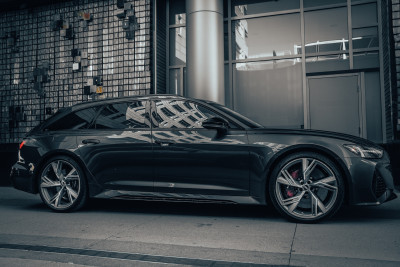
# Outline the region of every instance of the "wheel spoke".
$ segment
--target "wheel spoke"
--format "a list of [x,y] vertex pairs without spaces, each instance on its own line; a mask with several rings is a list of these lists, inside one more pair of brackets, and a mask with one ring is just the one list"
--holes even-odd
[[55,162],[52,162],[51,165],[56,176],[59,180],[61,179],[60,175],[61,169],[60,171],[61,166],[61,162],[59,161]]
[[78,193],[68,185],[66,187],[69,197],[70,196],[74,198],[74,200],[78,197]]
[[284,206],[291,206],[288,209],[291,211],[293,211],[297,206],[303,197],[305,192],[304,191],[299,194],[301,195],[297,195],[293,197],[285,199],[282,200]]
[[64,192],[64,188],[62,188],[50,199],[50,203],[51,205],[54,201],[54,206],[57,207],[61,204],[60,203],[65,191]]
[[67,180],[78,180],[79,178],[79,176],[75,168],[73,168],[65,177],[64,179]]
[[295,210],[303,197],[305,193],[305,191],[303,191],[299,194],[301,195],[295,196],[297,198],[296,201],[293,202],[288,208],[289,211],[292,212]]
[[331,177],[324,178],[315,182],[316,183],[310,184],[312,185],[310,186],[317,187],[332,191],[336,191],[338,190],[337,186],[329,184],[330,183],[336,182],[336,178],[333,176],[329,176]]
[[301,185],[297,183],[286,169],[281,171],[282,176],[278,177],[277,182],[278,180],[278,184],[279,183],[295,187],[300,188],[301,188]]
[[308,166],[308,160],[310,159],[304,158],[302,160],[302,167],[304,182],[307,182],[309,180],[310,176],[310,175],[317,165],[317,161],[316,160],[312,160],[310,164]]
[[58,181],[53,181],[46,176],[42,176],[42,180],[41,187],[43,188],[47,188],[61,186],[60,182]]
[[311,206],[312,214],[315,216],[319,215],[318,214],[318,208],[320,209],[322,213],[326,213],[326,211],[327,211],[325,206],[320,200],[317,195],[316,196],[313,192],[309,191],[311,202]]

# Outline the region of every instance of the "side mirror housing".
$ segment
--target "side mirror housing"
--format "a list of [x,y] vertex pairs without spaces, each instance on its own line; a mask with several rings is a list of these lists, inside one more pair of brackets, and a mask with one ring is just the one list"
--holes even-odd
[[216,130],[220,133],[226,133],[229,127],[229,123],[225,119],[218,117],[212,117],[202,122],[202,126],[207,129],[212,129]]

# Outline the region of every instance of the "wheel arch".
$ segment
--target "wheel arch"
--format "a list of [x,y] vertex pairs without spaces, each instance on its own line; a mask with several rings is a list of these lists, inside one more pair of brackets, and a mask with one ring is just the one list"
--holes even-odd
[[345,164],[342,159],[331,150],[321,146],[317,145],[295,145],[282,150],[275,154],[271,160],[269,161],[266,169],[265,190],[265,200],[268,204],[270,201],[268,191],[268,187],[270,176],[274,169],[279,163],[283,159],[288,156],[295,153],[302,152],[311,152],[320,154],[326,157],[336,164],[337,167],[344,180],[345,190],[344,202],[347,204],[350,202],[351,196],[351,183],[350,174]]
[[36,170],[34,174],[34,187],[35,193],[38,193],[38,185],[40,177],[40,173],[43,168],[45,163],[50,159],[57,156],[64,156],[68,157],[72,159],[77,163],[84,173],[84,174],[86,178],[85,180],[87,188],[89,194],[90,196],[90,191],[89,180],[90,174],[82,160],[81,160],[79,156],[78,156],[72,152],[67,150],[54,150],[43,155],[37,165],[35,169]]

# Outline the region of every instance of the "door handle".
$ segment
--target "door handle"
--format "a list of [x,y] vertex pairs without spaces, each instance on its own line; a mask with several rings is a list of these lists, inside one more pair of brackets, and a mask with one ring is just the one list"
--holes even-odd
[[97,139],[85,139],[81,141],[83,142],[81,143],[86,144],[98,144],[101,142]]
[[170,141],[164,140],[160,140],[156,139],[155,142],[157,144],[158,144],[163,147],[168,147],[166,146],[172,145],[175,143]]

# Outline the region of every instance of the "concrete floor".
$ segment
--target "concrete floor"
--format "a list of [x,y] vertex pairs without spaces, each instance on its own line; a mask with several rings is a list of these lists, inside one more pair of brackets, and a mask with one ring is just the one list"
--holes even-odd
[[0,187],[0,266],[160,266],[196,265],[207,266],[256,266],[260,265],[309,266],[400,266],[400,199],[375,207],[344,207],[340,213],[328,221],[314,225],[290,223],[268,208],[252,206],[170,203],[152,202],[105,200],[92,200],[86,208],[81,211],[66,214],[51,212],[41,202],[39,196],[21,192],[9,187]]

